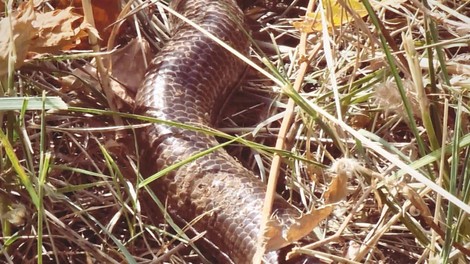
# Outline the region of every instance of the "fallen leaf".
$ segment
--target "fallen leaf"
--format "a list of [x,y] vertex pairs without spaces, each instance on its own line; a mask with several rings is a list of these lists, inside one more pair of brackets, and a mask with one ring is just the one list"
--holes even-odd
[[[133,39],[125,46],[111,53],[104,62],[107,67],[110,58],[112,63],[110,85],[111,89],[119,100],[115,102],[118,109],[122,109],[128,106],[132,106],[134,101],[134,96],[142,82],[148,65],[152,57],[149,45],[144,39],[142,43],[136,39]],[[65,93],[71,90],[88,92],[89,87],[101,87],[93,61],[91,64],[87,64],[82,68],[77,68],[72,71],[73,75],[61,77],[58,81],[62,84],[61,91]],[[88,85],[83,85],[85,83]]]
[[330,215],[333,209],[333,205],[329,205],[319,209],[315,209],[311,212],[302,216],[301,218],[297,219],[295,223],[291,226],[287,233],[287,240],[291,243],[297,241],[305,236],[309,233],[321,223],[324,219]]
[[325,194],[325,199],[327,204],[339,202],[344,199],[347,195],[348,194],[347,189],[348,178],[346,174],[345,173],[341,173],[332,179],[332,180],[326,193]]
[[[125,46],[117,50],[111,54],[112,67],[112,76],[128,89],[136,93],[143,80],[145,74],[147,70],[147,66],[153,57],[148,42],[144,40],[140,41],[137,38],[132,40]],[[128,73],[132,71],[132,75]]]
[[73,48],[80,43],[81,39],[90,33],[97,34],[96,30],[88,24],[81,22],[82,16],[72,12],[70,8],[42,13],[34,10],[34,1],[29,1],[20,5],[16,10],[11,13],[10,17],[4,18],[0,20],[0,34],[7,37],[0,38],[0,76],[7,74],[9,61],[13,61],[15,70],[21,66],[31,53],[52,53]]
[[6,17],[0,20],[0,36],[4,36],[0,38],[0,76],[5,75],[8,71],[8,61],[13,60],[14,67],[15,69],[19,67],[23,64],[33,40],[35,39],[37,30],[32,26],[32,22],[37,18],[31,2],[27,2],[20,5],[17,10],[12,13],[11,18]]
[[349,178],[354,176],[359,165],[356,159],[342,158],[335,161],[331,167],[331,171],[335,173],[337,177],[333,178],[327,191],[325,194],[326,203],[334,203],[338,202],[342,200],[346,197],[348,193],[347,186]]
[[[115,23],[121,11],[121,1],[117,0],[92,0],[91,2],[93,15],[94,25],[101,39],[102,43],[107,43],[109,36],[111,32],[111,24]],[[83,15],[82,6],[82,0],[61,0],[57,2],[56,8],[64,9],[72,7],[73,8],[73,12],[78,14]]]
[[308,13],[303,21],[299,21],[293,22],[293,26],[297,29],[302,32],[310,33],[322,30],[321,16],[320,12],[324,11],[329,28],[338,27],[342,25],[346,24],[350,22],[354,19],[349,11],[356,13],[360,18],[362,18],[369,14],[361,2],[362,1],[356,0],[322,0],[323,10],[318,9],[312,13]]
[[92,4],[93,14],[95,22],[95,26],[99,33],[104,43],[107,43],[109,37],[111,32],[111,25],[116,21],[121,11],[121,1],[117,0],[92,0]]
[[81,39],[87,35],[87,30],[95,30],[89,25],[80,21],[83,20],[83,16],[75,13],[72,11],[73,7],[69,7],[63,10],[57,10],[49,12],[37,14],[37,19],[33,21],[33,25],[38,31],[38,37],[33,46],[31,51],[42,53],[54,53],[61,50],[69,50],[81,43]]
[[413,204],[415,208],[419,210],[420,214],[424,216],[424,217],[428,217],[432,219],[432,214],[429,208],[426,204],[423,199],[415,190],[410,187],[406,185],[404,185],[402,189],[402,194]]
[[293,218],[290,223],[282,223],[275,218],[273,218],[267,223],[267,227],[264,233],[264,236],[266,240],[266,252],[276,250],[295,242],[309,234],[315,228],[327,217],[331,214],[333,208],[332,204],[318,209],[311,210],[312,211],[297,218]]

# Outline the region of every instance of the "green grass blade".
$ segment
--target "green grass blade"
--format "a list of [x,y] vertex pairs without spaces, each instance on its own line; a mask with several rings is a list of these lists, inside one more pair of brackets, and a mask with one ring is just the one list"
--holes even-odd
[[53,96],[46,96],[45,98],[37,97],[6,97],[0,98],[0,111],[10,111],[15,110],[23,112],[27,110],[43,110],[43,102],[44,104],[44,109],[49,110],[49,109],[66,110],[68,107],[66,103],[59,97]]
[[156,180],[170,172],[180,167],[208,154],[213,152],[226,146],[236,141],[236,138],[231,140],[223,143],[200,152],[186,159],[171,165],[163,169],[149,177],[140,182],[138,186],[139,189],[146,186],[152,182]]
[[369,1],[367,0],[362,1],[367,11],[372,22],[376,28],[382,45],[382,47],[390,67],[393,76],[403,103],[404,108],[408,119],[410,128],[416,139],[421,156],[423,156],[427,153],[427,149],[422,138],[419,133],[409,100],[408,100],[402,80],[402,78],[399,73],[397,69],[396,63],[381,29],[380,22],[375,13]]
[[1,129],[0,132],[0,140],[11,163],[21,182],[26,189],[29,194],[32,201],[36,208],[39,208],[39,198],[37,193],[33,186],[32,182],[21,165],[18,158],[15,153],[14,150],[7,137]]
[[[456,119],[454,129],[454,134],[452,140],[452,154],[451,167],[449,188],[449,192],[454,195],[457,195],[458,190],[457,187],[457,180],[459,164],[460,160],[459,151],[460,150],[459,145],[460,137],[462,132],[461,127],[462,98],[461,95],[458,99],[458,105],[456,111]],[[441,254],[441,259],[442,263],[448,263],[453,243],[455,242],[457,229],[454,225],[454,220],[456,205],[452,204],[449,204],[447,210],[446,227],[447,225],[445,239],[443,247]]]

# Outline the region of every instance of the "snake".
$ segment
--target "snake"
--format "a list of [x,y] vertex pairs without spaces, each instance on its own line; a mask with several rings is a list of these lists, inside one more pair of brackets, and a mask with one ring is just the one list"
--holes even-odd
[[[206,32],[201,31],[174,16],[170,16],[171,37],[154,58],[147,69],[143,83],[136,94],[136,112],[165,121],[201,127],[214,127],[219,113],[223,104],[243,77],[247,65],[238,57],[214,41],[207,32],[239,52],[244,55],[249,55],[250,39],[247,33],[244,14],[235,0],[172,0],[169,7],[198,25]],[[255,254],[262,219],[261,214],[266,193],[266,185],[223,149],[219,148],[166,174],[155,182],[155,192],[167,202],[167,210],[171,215],[189,222],[194,221],[193,228],[199,232],[205,232],[205,238],[218,248],[223,255],[234,263],[251,263]],[[220,144],[213,135],[196,130],[186,129],[159,122],[146,127],[140,138],[140,145],[143,149],[140,163],[145,163],[146,169],[143,175],[148,176],[217,146]],[[299,216],[299,211],[277,194],[273,203],[273,216],[281,223],[290,223],[293,218]],[[278,249],[263,254],[264,263],[283,263]],[[216,257],[219,263],[227,263],[227,259]]]

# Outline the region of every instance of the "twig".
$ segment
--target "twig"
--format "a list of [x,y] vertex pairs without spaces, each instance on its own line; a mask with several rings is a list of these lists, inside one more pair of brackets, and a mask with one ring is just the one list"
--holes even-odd
[[[276,187],[280,169],[281,158],[278,154],[274,154],[268,179],[266,196],[264,201],[260,231],[257,243],[257,249],[253,261],[254,264],[260,264],[266,249],[264,233],[271,214],[273,201],[276,193]],[[299,47],[299,58],[300,63],[299,72],[295,81],[293,89],[298,92],[304,80],[304,77],[309,63],[308,62],[306,52],[307,32],[301,32]],[[287,105],[284,118],[281,125],[280,131],[277,138],[275,148],[279,150],[283,150],[285,146],[285,139],[293,118],[295,104],[294,100],[290,98]],[[310,1],[306,10],[306,14],[312,12],[314,1]]]

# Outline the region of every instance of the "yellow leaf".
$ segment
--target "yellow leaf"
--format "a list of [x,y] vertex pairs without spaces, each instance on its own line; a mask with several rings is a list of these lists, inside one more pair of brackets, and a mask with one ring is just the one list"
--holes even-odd
[[306,18],[302,21],[293,22],[293,26],[297,29],[302,32],[310,33],[316,31],[321,31],[322,29],[321,16],[320,12],[324,12],[329,28],[336,27],[349,23],[354,19],[352,13],[354,13],[361,18],[365,17],[368,13],[362,3],[358,0],[322,0],[322,10],[320,7],[313,13],[307,14]]

